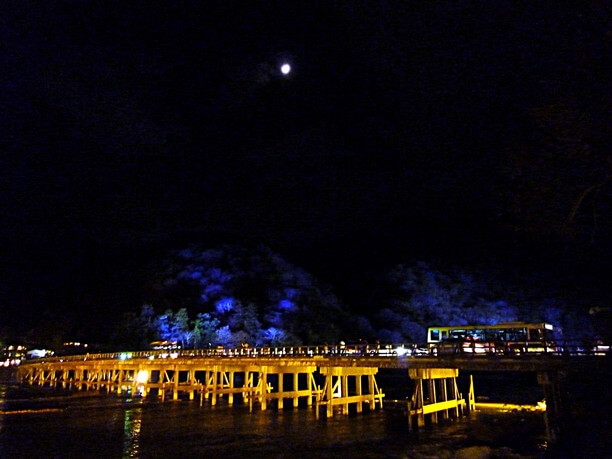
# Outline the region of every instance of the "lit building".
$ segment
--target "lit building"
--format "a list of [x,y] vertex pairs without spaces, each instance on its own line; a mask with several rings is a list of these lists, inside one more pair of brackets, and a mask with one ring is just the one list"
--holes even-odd
[[0,366],[4,366],[6,367],[10,366],[19,365],[26,357],[27,348],[23,345],[19,345],[11,344],[3,347],[0,351]]

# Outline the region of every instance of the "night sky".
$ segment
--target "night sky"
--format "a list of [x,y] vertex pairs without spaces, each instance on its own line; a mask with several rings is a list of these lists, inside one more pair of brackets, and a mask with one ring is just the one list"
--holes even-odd
[[[23,331],[58,321],[74,333],[102,339],[106,325],[124,311],[139,308],[149,281],[151,263],[169,251],[195,241],[211,248],[223,243],[268,246],[330,285],[353,308],[378,275],[401,261],[423,260],[468,266],[490,266],[512,276],[543,272],[570,291],[598,292],[609,300],[611,220],[608,81],[609,9],[605,1],[500,1],[253,2],[78,2],[4,1],[0,18],[0,162],[0,328]],[[282,63],[289,62],[293,71],[285,77],[279,70]]]

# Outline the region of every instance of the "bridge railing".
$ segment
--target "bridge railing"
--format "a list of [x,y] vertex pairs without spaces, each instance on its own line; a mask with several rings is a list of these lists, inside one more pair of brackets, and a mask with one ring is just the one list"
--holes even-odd
[[213,348],[169,350],[150,350],[130,352],[119,352],[64,356],[38,359],[24,362],[60,362],[102,360],[160,359],[173,358],[239,357],[254,358],[268,357],[272,358],[293,357],[313,358],[320,357],[374,357],[417,358],[445,356],[480,357],[505,357],[520,358],[526,356],[544,355],[557,356],[604,356],[610,354],[610,346],[599,341],[590,342],[578,341],[528,342],[494,343],[463,340],[454,342],[450,341],[428,345],[413,343],[389,344],[344,344],[305,346],[258,347],[242,346],[233,348],[220,346]]

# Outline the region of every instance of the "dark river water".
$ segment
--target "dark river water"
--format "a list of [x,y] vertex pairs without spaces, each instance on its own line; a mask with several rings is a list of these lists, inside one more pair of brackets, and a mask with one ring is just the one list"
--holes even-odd
[[409,432],[404,411],[391,403],[384,410],[346,416],[338,414],[332,418],[316,420],[314,410],[303,407],[279,411],[273,407],[264,413],[256,409],[251,414],[245,405],[228,406],[223,402],[214,407],[194,401],[185,401],[160,403],[154,400],[143,401],[91,393],[70,393],[38,388],[27,388],[0,383],[0,458],[77,457],[302,457],[332,458],[343,457],[445,457],[540,457],[546,454],[542,413],[505,413],[481,411],[467,419],[436,426],[419,433]]

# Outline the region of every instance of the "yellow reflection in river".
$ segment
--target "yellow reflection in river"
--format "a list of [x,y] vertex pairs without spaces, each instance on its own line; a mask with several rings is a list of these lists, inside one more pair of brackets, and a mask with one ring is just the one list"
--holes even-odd
[[[5,398],[6,400],[7,394],[7,388],[4,384],[0,384],[0,412],[4,412]],[[0,415],[0,433],[3,429],[3,416]]]
[[124,427],[123,458],[132,458],[139,457],[140,440],[140,436],[142,424],[142,408],[133,408],[125,411],[124,420]]
[[546,411],[546,401],[542,401],[534,405],[502,403],[476,403],[476,409],[494,409],[503,412],[509,412],[532,411]]

